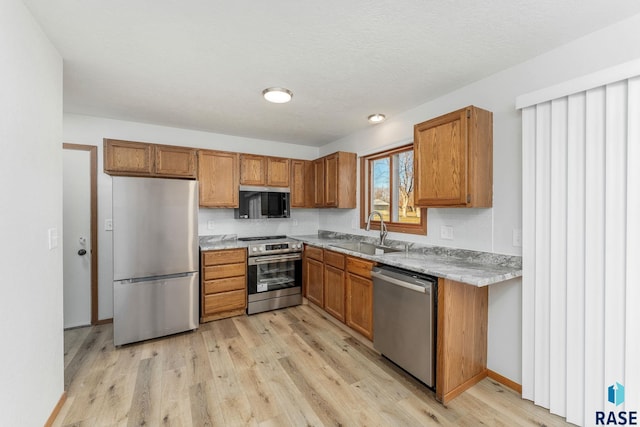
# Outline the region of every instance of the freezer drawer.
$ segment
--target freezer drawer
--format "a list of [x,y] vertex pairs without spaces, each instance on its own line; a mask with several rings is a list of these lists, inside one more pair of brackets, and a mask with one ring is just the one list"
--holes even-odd
[[177,277],[173,276],[144,281],[116,281],[113,288],[114,302],[114,316],[113,320],[114,342],[116,346],[172,334],[198,328],[199,273],[193,272]]

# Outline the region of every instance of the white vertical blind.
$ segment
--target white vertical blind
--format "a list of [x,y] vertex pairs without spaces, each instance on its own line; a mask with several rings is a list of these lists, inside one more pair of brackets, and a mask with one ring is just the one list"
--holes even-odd
[[[523,107],[523,396],[578,425],[594,425],[596,411],[640,410],[640,333],[637,328],[640,315],[640,77],[633,77],[576,93],[539,102],[538,96],[526,95],[527,99],[537,99],[537,104]],[[625,406],[615,406],[607,401],[607,387],[618,382],[625,386]]]
[[638,321],[640,308],[640,264],[639,260],[640,248],[640,192],[636,187],[640,182],[640,128],[640,76],[628,80],[628,138],[630,142],[627,146],[627,213],[626,272],[625,281],[626,285],[625,334],[625,361],[630,361],[624,365],[625,372],[624,383],[629,391],[626,396],[625,406],[626,410],[638,410],[640,406],[640,342],[638,328]]

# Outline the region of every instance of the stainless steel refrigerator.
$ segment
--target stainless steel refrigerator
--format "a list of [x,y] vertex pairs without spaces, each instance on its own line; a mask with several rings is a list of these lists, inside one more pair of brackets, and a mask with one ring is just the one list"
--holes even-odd
[[114,345],[121,345],[198,328],[199,277],[198,206],[198,189],[196,181],[172,179],[113,177],[113,281],[114,312],[113,321]]

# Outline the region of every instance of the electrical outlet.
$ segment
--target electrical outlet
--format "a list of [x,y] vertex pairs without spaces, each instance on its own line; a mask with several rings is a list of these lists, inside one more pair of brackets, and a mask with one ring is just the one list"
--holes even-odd
[[111,219],[106,219],[105,221],[105,225],[104,227],[105,231],[112,231],[113,229],[113,220]]
[[212,220],[208,220],[207,223],[207,229],[212,230],[215,228],[215,222]]
[[522,229],[513,229],[512,234],[512,245],[515,247],[521,247],[522,245]]
[[440,235],[441,239],[449,240],[453,240],[454,238],[453,227],[451,226],[442,225],[441,228]]

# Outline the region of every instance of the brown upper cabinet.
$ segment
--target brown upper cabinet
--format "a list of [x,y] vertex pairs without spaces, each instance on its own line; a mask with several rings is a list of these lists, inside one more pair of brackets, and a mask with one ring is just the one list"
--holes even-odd
[[314,207],[342,208],[356,208],[356,153],[337,152],[313,161],[313,173],[315,185],[314,198]]
[[288,158],[283,158],[245,154],[240,154],[240,185],[264,186],[279,187],[289,187],[290,162]]
[[492,207],[493,168],[492,164],[493,156],[493,113],[473,106],[470,106],[414,126],[414,177],[415,205],[421,207],[483,207]]
[[196,178],[196,150],[188,147],[170,146],[138,142],[108,139],[104,139],[104,172],[111,175],[136,176],[165,177]]
[[199,150],[198,156],[199,205],[203,207],[221,207],[234,208],[238,207],[239,188],[238,183],[238,153],[207,150]]
[[291,208],[314,208],[313,199],[314,186],[312,169],[313,165],[313,161],[292,159],[290,163],[291,174],[290,179],[290,200]]

